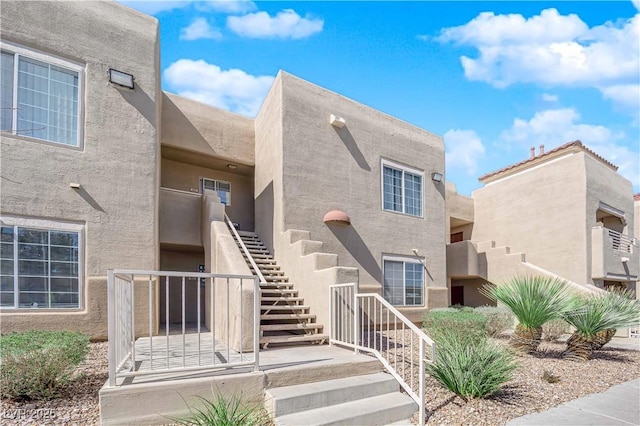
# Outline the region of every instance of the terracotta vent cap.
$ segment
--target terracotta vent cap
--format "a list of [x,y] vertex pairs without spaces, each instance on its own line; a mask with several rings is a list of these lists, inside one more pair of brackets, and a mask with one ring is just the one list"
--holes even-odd
[[334,223],[348,225],[351,223],[350,218],[347,214],[342,211],[338,210],[333,210],[326,213],[323,219],[323,223]]

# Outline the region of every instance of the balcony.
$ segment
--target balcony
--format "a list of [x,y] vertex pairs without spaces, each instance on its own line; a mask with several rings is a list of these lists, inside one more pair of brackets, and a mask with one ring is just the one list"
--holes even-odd
[[458,278],[477,277],[486,278],[486,258],[479,255],[473,243],[467,239],[459,242],[448,244],[446,248],[447,276],[454,278]]
[[608,228],[601,226],[592,227],[592,278],[597,279],[603,279],[621,281],[637,281],[640,265],[640,251],[637,240],[629,236]]
[[161,244],[167,244],[177,246],[189,246],[202,247],[200,227],[201,225],[201,194],[183,191],[167,188],[160,188],[160,195],[159,228],[159,234]]

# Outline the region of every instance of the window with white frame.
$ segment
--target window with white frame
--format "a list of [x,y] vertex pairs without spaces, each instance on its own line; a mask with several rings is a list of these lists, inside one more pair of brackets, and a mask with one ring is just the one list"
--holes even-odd
[[231,200],[231,183],[207,178],[200,178],[200,192],[204,194],[204,189],[214,190],[220,198],[221,202],[226,206],[230,206]]
[[387,211],[393,211],[413,216],[422,217],[423,184],[422,186],[424,172],[418,170],[409,168],[383,159],[382,164],[382,177],[383,209]]
[[4,42],[0,46],[0,80],[1,84],[0,131],[75,147],[80,147],[80,123],[82,67],[75,63]]
[[11,222],[3,219],[0,229],[0,307],[8,308],[80,309],[81,280],[81,225],[56,224],[53,228],[44,226],[44,221],[33,220],[33,225],[23,225],[25,221]]
[[383,273],[384,277],[383,292],[384,298],[392,304],[398,306],[420,306],[424,305],[424,284],[423,265],[417,260],[413,258],[394,258],[383,258]]

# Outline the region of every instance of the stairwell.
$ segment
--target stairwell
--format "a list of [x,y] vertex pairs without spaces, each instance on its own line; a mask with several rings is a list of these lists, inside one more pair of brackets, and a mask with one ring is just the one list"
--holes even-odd
[[[316,316],[310,312],[310,307],[304,304],[303,298],[299,297],[298,291],[285,275],[256,233],[244,231],[238,231],[239,235],[261,273],[264,277],[266,282],[261,284],[260,344],[264,350],[271,344],[279,344],[312,343],[321,344],[328,340],[329,336],[323,334],[324,325],[316,323]],[[241,250],[247,264],[254,274],[256,273],[245,253]],[[241,243],[237,242],[239,248]]]

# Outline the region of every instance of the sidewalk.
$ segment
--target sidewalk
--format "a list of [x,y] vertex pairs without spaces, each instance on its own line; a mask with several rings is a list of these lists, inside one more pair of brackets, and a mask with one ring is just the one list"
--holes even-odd
[[[640,377],[633,380],[614,386],[602,393],[594,394],[566,402],[545,412],[531,414],[509,421],[508,426],[524,425],[539,426],[573,425],[577,426],[588,425],[640,425]],[[614,338],[607,346],[627,349],[640,350],[640,339],[626,339]]]

